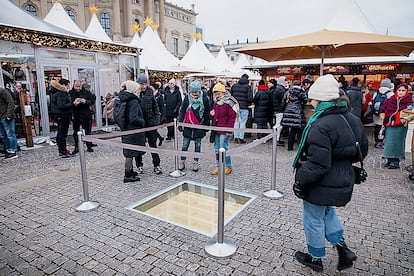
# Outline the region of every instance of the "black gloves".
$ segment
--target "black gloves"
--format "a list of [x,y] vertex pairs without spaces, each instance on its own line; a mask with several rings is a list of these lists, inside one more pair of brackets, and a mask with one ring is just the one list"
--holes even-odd
[[293,191],[296,196],[301,199],[304,199],[306,195],[305,196],[305,192],[303,186],[298,182],[300,181],[295,180],[295,181],[293,185]]
[[182,126],[178,126],[178,130],[181,132],[183,132],[183,127]]

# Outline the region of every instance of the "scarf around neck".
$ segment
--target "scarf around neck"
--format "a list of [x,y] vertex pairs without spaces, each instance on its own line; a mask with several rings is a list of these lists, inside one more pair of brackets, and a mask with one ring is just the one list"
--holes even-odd
[[235,111],[236,115],[236,122],[239,121],[239,114],[240,109],[238,101],[228,92],[225,92],[223,96],[221,98],[217,99],[216,100],[216,104],[220,106],[224,104],[227,104]]
[[187,111],[191,108],[195,111],[199,110],[198,111],[199,118],[203,118],[204,110],[203,96],[203,92],[201,90],[197,98],[192,97],[189,93],[188,96],[189,104],[186,111]]
[[338,108],[339,107],[346,107],[348,103],[344,100],[342,100],[338,102],[331,102],[333,101],[325,102],[320,102],[316,107],[314,113],[309,120],[304,130],[301,138],[295,158],[292,165],[294,171],[295,167],[296,169],[297,164],[299,161],[299,159],[306,156],[306,154],[303,150],[308,135],[312,125],[317,119],[323,115],[325,111],[334,107]]

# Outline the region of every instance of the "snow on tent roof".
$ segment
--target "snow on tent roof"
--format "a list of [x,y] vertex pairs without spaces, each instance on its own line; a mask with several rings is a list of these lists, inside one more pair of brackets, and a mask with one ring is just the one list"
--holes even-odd
[[56,1],[51,9],[44,19],[44,21],[64,29],[80,35],[84,36],[83,32],[69,16],[64,9],[61,4],[57,1]]

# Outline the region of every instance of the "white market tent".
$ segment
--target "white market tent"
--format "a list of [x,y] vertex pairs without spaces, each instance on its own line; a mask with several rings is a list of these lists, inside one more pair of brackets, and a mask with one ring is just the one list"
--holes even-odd
[[109,43],[113,43],[113,42],[102,27],[96,15],[93,11],[92,15],[91,20],[88,27],[85,32],[85,35],[97,41],[99,41]]
[[221,46],[220,50],[216,58],[217,63],[221,65],[224,69],[225,72],[235,72],[237,71],[235,66],[234,65],[230,60],[226,52],[225,51],[223,46]]
[[188,51],[183,58],[179,61],[180,66],[184,66],[189,68],[193,68],[197,70],[201,73],[214,73],[212,74],[223,72],[224,70],[217,62],[215,58],[208,50],[201,39],[198,40],[194,39]]
[[51,9],[44,19],[44,21],[79,35],[85,36],[84,32],[77,26],[75,22],[71,19],[62,6],[58,1],[56,1]]
[[80,35],[76,33],[67,30],[44,21],[39,18],[28,13],[16,6],[10,1],[2,1],[1,5],[0,14],[0,25],[14,28],[18,28],[23,29],[40,32],[53,34],[63,36],[68,36],[80,38],[87,38],[83,35]]
[[160,38],[157,31],[155,31],[149,24],[145,29],[139,41],[135,36],[131,42],[131,44],[135,47],[141,43],[143,49],[141,53],[140,60],[140,68],[148,68],[149,70],[166,71],[178,71],[174,68],[176,68],[179,62],[177,58],[170,53],[165,47]]

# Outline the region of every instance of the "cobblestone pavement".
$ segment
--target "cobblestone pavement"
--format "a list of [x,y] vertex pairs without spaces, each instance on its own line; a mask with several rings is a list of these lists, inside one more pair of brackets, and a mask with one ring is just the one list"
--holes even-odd
[[[150,154],[144,156],[144,173],[140,182],[126,184],[122,182],[124,159],[119,148],[98,145],[93,153],[85,152],[90,199],[101,202],[100,208],[87,212],[78,212],[74,209],[83,199],[79,157],[64,159],[58,157],[56,147],[43,144],[40,148],[19,152],[19,158],[0,162],[0,275],[253,275],[310,275],[312,271],[294,260],[293,254],[297,250],[306,250],[305,241],[301,218],[301,201],[294,196],[291,188],[293,176],[291,165],[295,152],[288,152],[285,147],[277,147],[277,190],[286,195],[280,199],[268,199],[261,194],[271,188],[271,143],[267,142],[233,157],[234,172],[225,178],[226,188],[256,195],[256,199],[225,225],[224,237],[233,241],[237,248],[236,254],[228,258],[218,259],[207,255],[204,249],[209,237],[169,223],[128,210],[127,206],[180,181],[189,180],[217,186],[217,176],[212,176],[213,162],[202,159],[200,172],[187,171],[187,175],[181,178],[172,178],[167,173],[174,170],[174,157],[161,156],[164,173],[158,177],[153,173]],[[388,170],[382,166],[381,151],[372,147],[365,163],[369,175],[368,182],[354,187],[354,194],[350,203],[344,208],[337,208],[345,229],[345,238],[350,248],[354,249],[359,257],[353,267],[340,273],[335,271],[337,258],[335,250],[328,245],[327,257],[324,261],[324,275],[414,275],[414,218],[413,183],[408,178],[408,173],[402,170]],[[203,152],[214,151],[206,138],[203,142]],[[173,142],[165,142],[160,148],[172,148]],[[402,166],[412,162],[409,157]],[[240,146],[231,143],[231,149]]]

